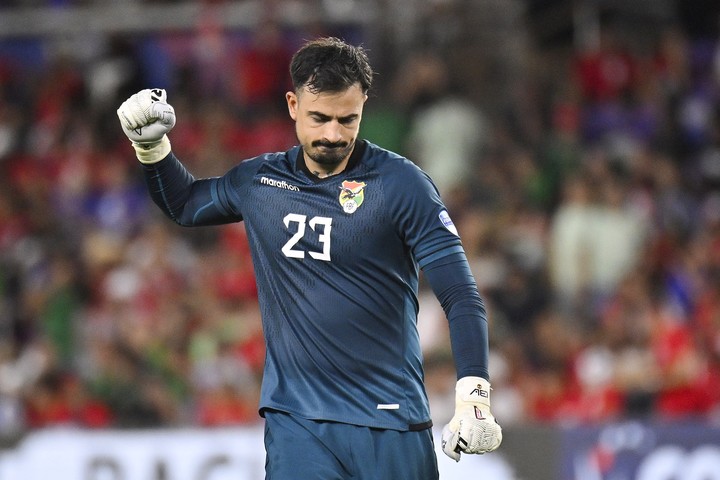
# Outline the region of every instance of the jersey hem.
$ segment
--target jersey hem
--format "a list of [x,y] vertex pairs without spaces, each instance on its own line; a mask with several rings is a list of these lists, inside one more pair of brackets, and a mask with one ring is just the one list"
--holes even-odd
[[259,408],[258,414],[264,418],[264,411],[275,411],[297,416],[307,420],[315,421],[339,423],[378,429],[401,431],[420,431],[432,428],[433,424],[431,418],[423,422],[408,424],[390,424],[378,422],[351,421],[331,416],[307,415],[287,408],[275,406],[271,407],[265,406]]

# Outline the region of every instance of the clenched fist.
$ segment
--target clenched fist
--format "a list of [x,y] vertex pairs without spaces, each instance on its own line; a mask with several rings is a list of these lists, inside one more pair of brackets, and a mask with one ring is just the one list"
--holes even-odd
[[128,98],[116,111],[125,135],[131,140],[139,160],[144,163],[154,163],[165,157],[170,150],[170,145],[166,135],[175,125],[176,119],[173,107],[167,103],[167,95],[165,89],[144,89]]

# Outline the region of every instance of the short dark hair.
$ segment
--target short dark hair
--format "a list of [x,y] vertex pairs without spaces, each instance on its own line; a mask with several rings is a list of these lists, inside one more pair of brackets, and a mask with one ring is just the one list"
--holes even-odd
[[373,77],[373,71],[365,51],[361,46],[354,46],[334,37],[327,37],[308,41],[293,55],[290,65],[290,73],[294,89],[298,91],[304,87],[313,93],[326,92],[341,92],[355,84],[359,83],[364,93],[368,92],[371,86]]

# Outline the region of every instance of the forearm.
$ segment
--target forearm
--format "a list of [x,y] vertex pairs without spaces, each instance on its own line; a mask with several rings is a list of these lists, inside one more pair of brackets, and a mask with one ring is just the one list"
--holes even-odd
[[215,187],[216,179],[208,179],[196,180],[173,154],[169,153],[165,158],[156,163],[142,164],[145,180],[151,197],[154,202],[167,216],[180,225],[185,226],[212,225],[226,223],[230,220],[226,214],[220,210],[213,198],[212,191]]
[[489,348],[487,316],[484,304],[478,292],[476,284],[465,255],[459,253],[445,257],[426,266],[424,273],[443,309],[449,322],[450,340],[458,378],[469,376],[478,376],[489,380],[488,357]]

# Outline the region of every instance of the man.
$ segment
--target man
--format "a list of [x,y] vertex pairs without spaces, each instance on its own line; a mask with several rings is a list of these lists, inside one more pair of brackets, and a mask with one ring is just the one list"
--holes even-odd
[[289,115],[295,122],[299,144],[282,153],[269,153],[241,162],[220,178],[194,179],[171,150],[167,134],[175,124],[175,115],[162,89],[144,90],[131,97],[117,109],[121,123],[141,162],[153,201],[174,221],[185,226],[213,225],[244,220],[256,274],[267,353],[259,408],[265,419],[266,475],[267,479],[438,479],[417,328],[418,267],[422,268],[447,315],[458,378],[455,415],[443,431],[443,451],[457,461],[462,453],[486,453],[498,447],[503,435],[489,409],[488,334],[485,310],[455,228],[430,178],[408,160],[357,137],[373,73],[364,50],[331,37],[307,42],[291,59],[290,71],[294,90],[286,94]]

